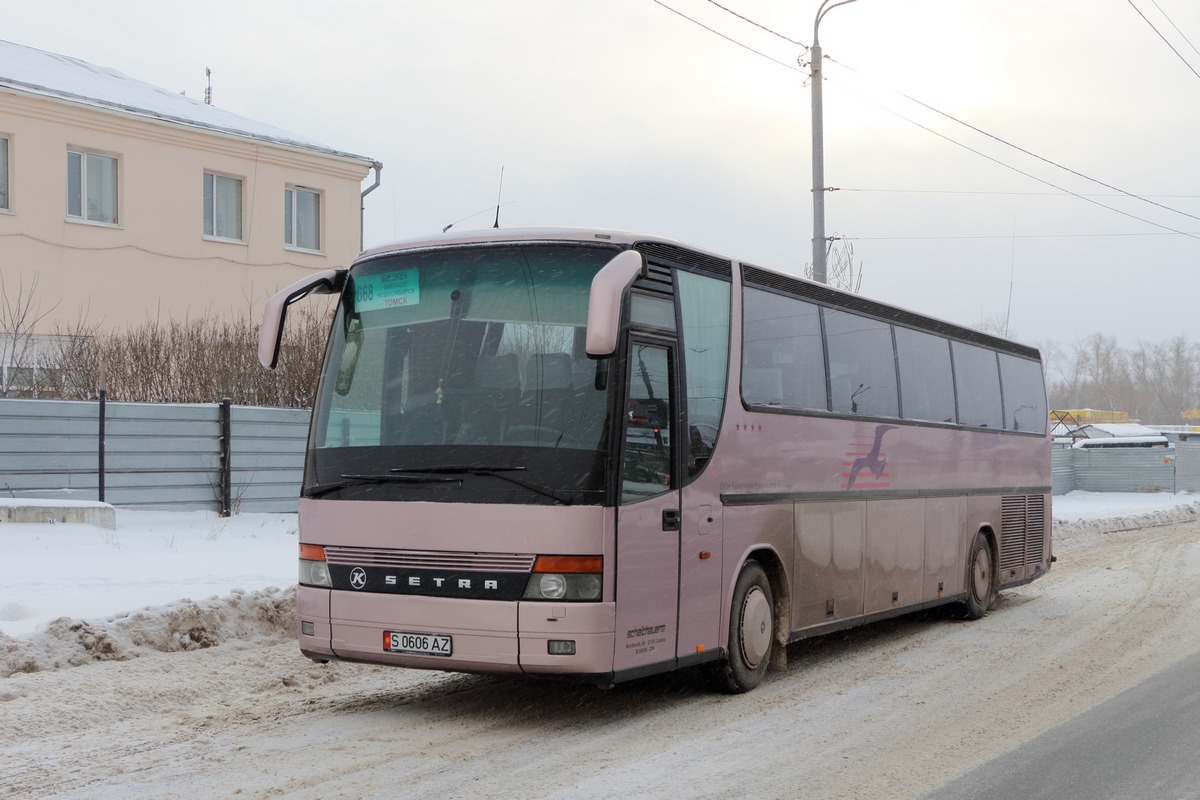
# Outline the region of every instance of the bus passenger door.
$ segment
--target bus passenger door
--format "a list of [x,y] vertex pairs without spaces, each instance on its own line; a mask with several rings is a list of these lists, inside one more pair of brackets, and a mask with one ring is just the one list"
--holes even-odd
[[623,416],[620,503],[617,516],[616,579],[616,638],[614,667],[617,672],[658,664],[675,658],[678,621],[678,581],[681,509],[676,471],[677,403],[674,346],[661,340],[632,338],[629,344],[627,395]]

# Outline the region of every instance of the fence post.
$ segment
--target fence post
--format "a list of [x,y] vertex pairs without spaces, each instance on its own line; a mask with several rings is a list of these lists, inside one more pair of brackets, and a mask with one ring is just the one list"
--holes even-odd
[[98,502],[105,502],[105,468],[106,403],[105,372],[103,362],[100,366],[100,384],[98,394]]
[[231,516],[232,498],[232,474],[231,453],[232,449],[231,434],[231,401],[228,397],[221,401],[219,409],[220,437],[220,460],[221,464],[220,489],[220,517],[227,517]]

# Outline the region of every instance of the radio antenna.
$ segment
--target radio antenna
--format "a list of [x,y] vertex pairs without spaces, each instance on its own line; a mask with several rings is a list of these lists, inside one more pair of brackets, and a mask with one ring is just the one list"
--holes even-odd
[[499,228],[499,215],[501,204],[504,170],[504,166],[502,165],[500,173],[500,178],[497,199],[495,218],[493,228]]

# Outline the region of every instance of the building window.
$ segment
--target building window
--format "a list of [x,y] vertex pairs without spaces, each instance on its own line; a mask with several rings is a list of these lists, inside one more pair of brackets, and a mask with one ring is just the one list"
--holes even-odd
[[10,210],[9,191],[9,141],[7,136],[0,134],[0,210]]
[[117,159],[111,156],[79,151],[67,151],[67,217],[96,222],[114,224],[118,223],[117,202]]
[[204,236],[237,241],[242,241],[242,180],[205,171],[203,178],[204,204]]
[[285,187],[284,211],[285,245],[293,247],[316,251],[321,249],[320,222],[320,196],[319,192],[299,187]]

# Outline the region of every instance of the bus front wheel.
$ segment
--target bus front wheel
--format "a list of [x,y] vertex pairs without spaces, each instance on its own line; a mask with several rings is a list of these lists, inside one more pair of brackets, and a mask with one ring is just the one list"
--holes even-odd
[[966,592],[966,598],[963,604],[965,619],[976,620],[985,616],[993,600],[995,582],[993,553],[987,538],[982,532],[977,532],[972,543],[969,553]]
[[774,609],[773,594],[766,573],[757,561],[749,560],[743,565],[734,589],[726,659],[711,666],[709,672],[710,681],[717,689],[730,693],[744,693],[758,686],[766,674],[774,641]]

